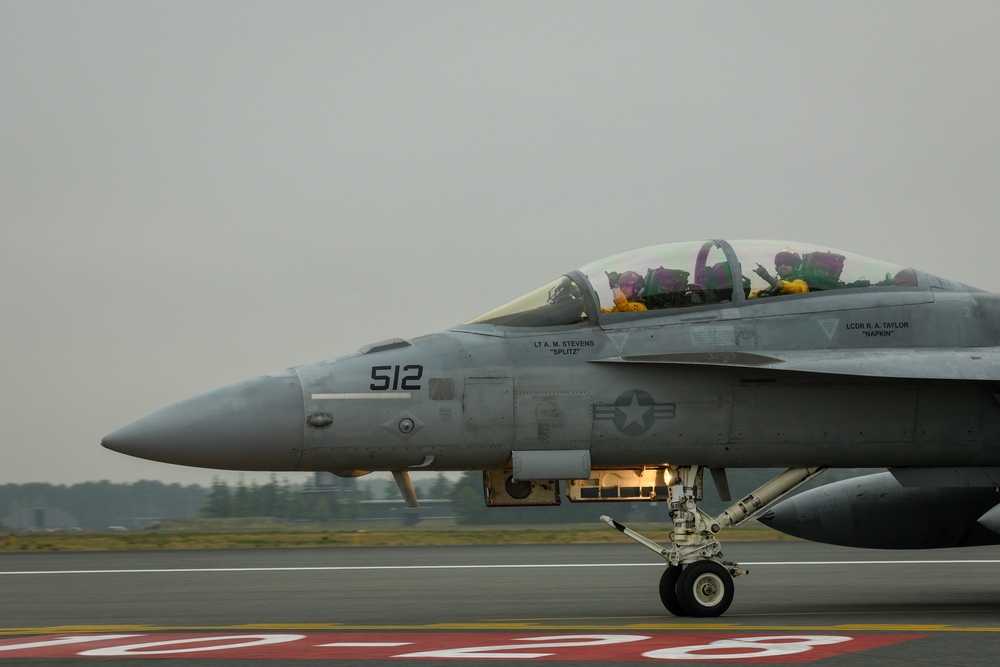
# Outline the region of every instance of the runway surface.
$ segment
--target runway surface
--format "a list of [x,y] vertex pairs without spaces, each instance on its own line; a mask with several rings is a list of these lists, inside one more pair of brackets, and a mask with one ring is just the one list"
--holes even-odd
[[656,591],[663,560],[636,544],[477,547],[339,548],[322,549],[0,554],[0,664],[170,665],[175,657],[186,665],[263,664],[269,659],[295,665],[333,664],[510,665],[538,661],[614,664],[653,662],[676,664],[882,664],[987,665],[1000,653],[1000,549],[993,547],[956,550],[893,552],[846,549],[800,542],[726,544],[726,558],[739,561],[751,574],[737,578],[736,598],[727,615],[714,619],[673,618],[662,608]]

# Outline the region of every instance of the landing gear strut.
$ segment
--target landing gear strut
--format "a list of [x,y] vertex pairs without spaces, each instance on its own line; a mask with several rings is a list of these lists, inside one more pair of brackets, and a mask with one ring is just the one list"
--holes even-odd
[[792,468],[785,471],[721,513],[715,519],[697,507],[697,503],[702,497],[703,466],[671,466],[669,470],[672,484],[669,488],[668,504],[673,525],[670,535],[671,546],[667,548],[637,533],[607,516],[601,519],[627,536],[661,555],[668,564],[659,582],[660,599],[666,609],[675,616],[712,617],[725,613],[734,598],[734,577],[749,573],[736,563],[723,560],[721,545],[716,536],[723,528],[738,526],[771,505],[802,484],[823,472],[826,468]]

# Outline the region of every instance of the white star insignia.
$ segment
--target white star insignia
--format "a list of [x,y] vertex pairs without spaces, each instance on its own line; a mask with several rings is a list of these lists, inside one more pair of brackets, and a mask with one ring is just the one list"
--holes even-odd
[[653,406],[649,405],[640,405],[637,396],[634,392],[629,407],[617,406],[618,410],[622,411],[626,418],[622,427],[623,429],[634,423],[645,428],[644,417]]

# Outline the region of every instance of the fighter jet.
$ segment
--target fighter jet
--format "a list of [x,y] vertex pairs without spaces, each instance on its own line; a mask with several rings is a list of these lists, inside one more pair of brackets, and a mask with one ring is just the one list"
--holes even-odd
[[[664,607],[676,616],[715,617],[729,609],[741,566],[724,558],[720,534],[757,516],[808,539],[896,547],[1000,543],[1000,401],[1000,296],[907,267],[813,244],[776,240],[704,240],[646,247],[592,262],[462,324],[412,340],[394,338],[367,345],[354,354],[292,368],[206,393],[158,410],[107,435],[101,444],[118,452],[172,464],[247,471],[330,471],[345,477],[390,470],[409,505],[417,504],[408,471],[482,471],[487,506],[555,505],[564,494],[572,502],[666,501],[671,543],[662,546],[604,515],[600,519],[662,556],[666,564],[657,589]],[[715,517],[700,509],[706,468],[725,502],[731,502],[726,468],[787,468]],[[861,467],[894,471],[793,497],[776,507],[781,498],[828,468]]]

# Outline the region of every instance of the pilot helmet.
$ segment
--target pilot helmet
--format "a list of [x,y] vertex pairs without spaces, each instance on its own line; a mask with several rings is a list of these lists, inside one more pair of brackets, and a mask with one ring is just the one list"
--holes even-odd
[[634,299],[638,296],[644,285],[644,278],[635,271],[625,271],[620,276],[619,284],[622,292],[628,299]]
[[786,248],[776,254],[774,260],[775,266],[788,265],[795,267],[801,266],[801,257],[791,248]]

